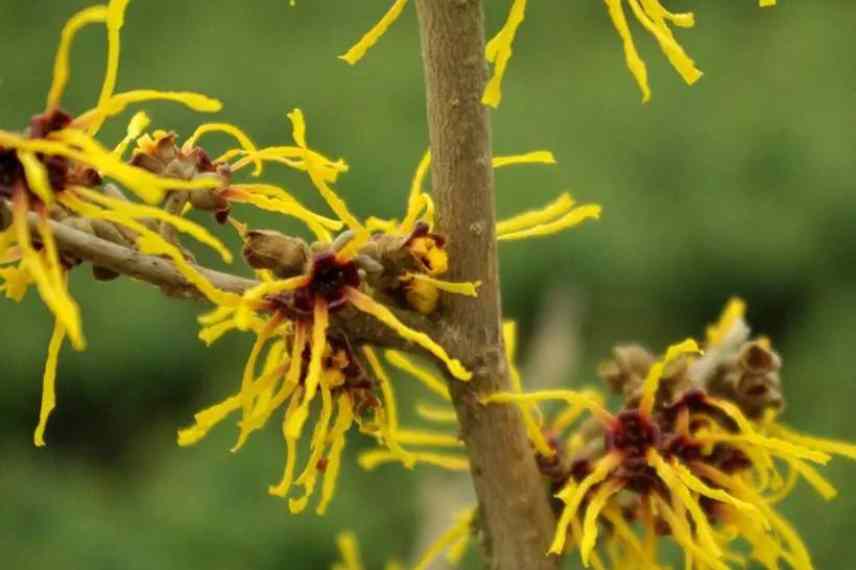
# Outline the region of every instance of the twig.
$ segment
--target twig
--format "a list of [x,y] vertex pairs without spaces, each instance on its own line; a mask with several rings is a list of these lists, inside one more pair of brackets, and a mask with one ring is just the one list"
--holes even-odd
[[557,568],[557,559],[546,555],[556,522],[517,408],[510,406],[482,406],[478,397],[510,388],[501,330],[500,292],[497,271],[494,188],[489,117],[486,108],[480,102],[486,79],[483,13],[480,0],[417,0],[427,95],[429,132],[431,141],[433,194],[436,203],[439,229],[449,238],[450,280],[481,281],[479,299],[449,298],[443,316],[447,326],[442,339],[475,372],[471,383],[449,382],[471,463],[474,484],[480,503],[480,521],[485,533],[488,568],[499,570],[545,570]]
[[[51,220],[50,225],[58,246],[62,252],[88,262],[160,287],[171,295],[186,298],[206,299],[203,295],[181,275],[172,262],[160,257],[147,255]],[[385,326],[369,316],[355,311],[344,311],[335,315],[333,325],[347,334],[353,343],[366,343],[413,351],[414,347]],[[224,291],[239,294],[256,285],[258,281],[202,267],[195,266],[216,288]],[[433,321],[412,312],[393,309],[397,317],[410,327],[434,335],[437,324]],[[34,231],[38,220],[36,213],[29,213],[29,222]]]

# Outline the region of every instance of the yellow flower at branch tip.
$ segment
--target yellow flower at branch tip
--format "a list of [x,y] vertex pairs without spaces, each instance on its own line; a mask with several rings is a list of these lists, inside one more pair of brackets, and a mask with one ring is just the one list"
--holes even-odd
[[498,33],[486,45],[486,58],[489,62],[494,64],[494,71],[485,89],[482,99],[482,104],[497,108],[502,98],[501,85],[507,66],[512,54],[512,45],[519,27],[525,18],[527,0],[513,0],[506,22]]
[[396,0],[393,4],[377,23],[354,45],[343,55],[338,57],[351,65],[356,64],[359,60],[363,58],[367,51],[378,42],[380,38],[392,25],[400,16],[407,4],[407,0]]

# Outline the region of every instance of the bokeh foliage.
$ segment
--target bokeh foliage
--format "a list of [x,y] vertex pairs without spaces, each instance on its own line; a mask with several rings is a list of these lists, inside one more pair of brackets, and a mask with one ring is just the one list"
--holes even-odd
[[[856,64],[850,60],[856,9],[849,1],[783,2],[773,10],[759,10],[754,2],[671,2],[672,8],[695,8],[699,27],[680,36],[707,76],[687,89],[640,30],[635,34],[649,65],[654,93],[652,104],[642,106],[601,1],[533,3],[517,39],[501,108],[494,116],[494,144],[498,154],[549,147],[560,159],[557,168],[522,167],[497,174],[500,214],[540,205],[567,187],[580,199],[604,204],[604,219],[574,232],[540,241],[503,245],[502,270],[506,311],[529,332],[551,289],[559,287],[583,306],[581,345],[585,358],[567,375],[569,382],[593,382],[595,365],[616,341],[640,340],[652,348],[700,331],[732,293],[746,297],[756,330],[772,335],[784,356],[788,422],[818,434],[855,439],[856,374],[850,360],[856,336],[856,234],[854,218]],[[81,302],[91,349],[80,355],[66,349],[61,360],[58,408],[49,427],[47,450],[30,446],[38,408],[40,375],[51,319],[32,294],[21,306],[3,301],[0,317],[3,364],[0,404],[0,559],[6,568],[324,568],[332,560],[334,531],[349,526],[361,537],[367,560],[377,564],[388,555],[408,556],[419,529],[418,476],[392,466],[366,475],[350,464],[327,518],[289,516],[285,504],[265,494],[266,485],[278,478],[283,452],[274,429],[258,436],[237,456],[228,455],[232,434],[226,428],[190,451],[175,447],[175,429],[189,422],[193,411],[235,389],[248,339],[236,336],[208,351],[196,339],[194,318],[202,306],[165,299],[157,290],[132,282],[94,283],[83,269],[73,277],[73,291]],[[339,0],[249,2],[138,0],[131,4],[125,29],[119,89],[150,87],[200,90],[225,101],[224,119],[239,123],[261,144],[276,144],[290,137],[284,113],[295,105],[305,109],[313,145],[353,165],[339,187],[359,214],[400,215],[410,175],[427,143],[416,18],[409,12],[359,66],[351,69],[335,57],[375,21],[388,3]],[[59,30],[69,14],[88,3],[78,0],[0,0],[0,125],[20,127],[43,105]],[[819,569],[850,568],[856,469],[843,463],[828,470],[844,495],[828,505],[804,491],[784,508],[803,532]],[[82,34],[74,50],[68,110],[80,111],[94,104],[103,68],[103,32],[93,29]],[[166,103],[151,110],[156,125],[188,135],[199,118]],[[271,170],[271,176],[320,208],[304,179]],[[255,225],[295,229],[275,218],[237,211]],[[493,30],[504,16],[504,3],[489,10]],[[123,125],[104,130],[108,141],[119,138]]]

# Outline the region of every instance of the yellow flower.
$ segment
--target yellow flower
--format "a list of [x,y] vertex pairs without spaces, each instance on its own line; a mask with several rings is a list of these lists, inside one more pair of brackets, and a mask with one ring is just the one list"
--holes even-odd
[[[105,120],[119,113],[131,103],[159,99],[181,102],[193,109],[208,112],[220,110],[220,102],[198,94],[144,90],[115,94],[120,52],[120,35],[128,0],[112,0],[108,5],[88,7],[74,15],[64,27],[54,64],[52,85],[48,93],[46,111],[33,117],[26,135],[0,129],[0,198],[12,211],[11,227],[0,233],[0,261],[18,265],[2,268],[3,290],[9,298],[19,301],[32,283],[56,320],[45,369],[42,408],[34,437],[36,445],[44,445],[44,429],[55,399],[54,390],[58,354],[65,337],[79,351],[85,347],[79,307],[68,292],[66,272],[79,261],[61,256],[50,226],[65,217],[87,219],[81,223],[92,231],[92,221],[112,224],[117,239],[135,241],[140,250],[180,257],[189,274],[198,275],[185,260],[183,254],[141,223],[145,219],[158,219],[214,248],[228,261],[231,255],[220,242],[200,227],[153,207],[117,199],[94,189],[101,186],[105,178],[114,180],[149,204],[158,204],[168,191],[183,189],[205,191],[218,183],[212,179],[178,180],[174,177],[159,176],[123,162],[121,156],[125,149],[148,125],[148,117],[140,112],[132,119],[127,135],[112,153],[93,138]],[[77,32],[92,23],[105,24],[108,33],[107,66],[97,105],[75,118],[62,111],[59,104],[70,76],[69,54]]]
[[[497,393],[485,399],[486,403],[514,403],[530,414],[536,402],[558,400],[570,406],[559,415],[576,419],[582,410],[589,410],[600,429],[581,429],[560,448],[558,464],[566,467],[556,495],[564,504],[550,551],[553,555],[568,551],[571,545],[578,547],[584,565],[599,568],[661,568],[657,552],[658,537],[666,533],[683,549],[688,566],[726,570],[743,558],[735,544],[740,541],[749,545],[752,558],[769,570],[788,564],[798,570],[812,570],[810,555],[799,536],[773,506],[790,492],[800,479],[805,481],[825,499],[832,499],[837,491],[814,467],[826,464],[834,454],[856,459],[856,446],[849,443],[800,435],[777,422],[778,407],[771,405],[758,420],[748,417],[740,403],[711,393],[705,381],[697,381],[663,391],[660,381],[682,358],[690,371],[707,370],[706,358],[717,357],[729,361],[720,351],[726,342],[740,344],[739,331],[748,330],[743,322],[744,302],[732,299],[718,323],[708,329],[708,355],[699,358],[699,345],[690,339],[670,347],[663,358],[651,365],[637,392],[616,415],[611,414],[590,394],[569,390]],[[606,533],[603,551],[596,549],[601,532]],[[787,477],[781,474],[782,465],[788,469]]]

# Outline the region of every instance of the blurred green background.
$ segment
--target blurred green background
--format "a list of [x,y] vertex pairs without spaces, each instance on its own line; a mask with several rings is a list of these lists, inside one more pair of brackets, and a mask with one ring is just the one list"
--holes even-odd
[[[851,1],[784,2],[764,11],[753,1],[667,2],[672,10],[696,9],[698,28],[678,35],[707,75],[689,89],[667,65],[656,44],[634,23],[635,38],[648,64],[655,98],[643,106],[602,2],[594,1],[531,3],[505,82],[503,106],[493,115],[496,154],[553,149],[559,166],[506,168],[497,174],[500,215],[542,205],[562,190],[605,206],[603,221],[553,238],[503,244],[501,264],[507,315],[521,321],[524,361],[540,319],[560,298],[573,300],[567,324],[579,355],[570,370],[558,372],[567,382],[593,382],[595,365],[617,341],[639,340],[657,351],[674,339],[700,334],[733,293],[747,298],[754,330],[772,335],[784,356],[788,422],[818,434],[856,440],[852,411],[856,388],[852,358],[856,335],[856,232],[854,218],[856,62],[852,60],[856,9]],[[30,437],[38,412],[41,370],[52,321],[33,293],[19,306],[5,300],[0,311],[0,345],[4,350],[0,412],[0,562],[4,568],[316,569],[333,561],[335,531],[351,527],[361,539],[367,562],[377,569],[387,556],[410,559],[420,538],[425,473],[406,473],[395,465],[364,474],[349,463],[328,516],[291,517],[284,503],[266,495],[266,486],[279,478],[283,453],[276,427],[258,435],[237,455],[228,454],[234,432],[224,425],[194,449],[176,447],[175,429],[188,423],[196,410],[236,390],[249,339],[236,335],[207,350],[196,339],[195,317],[204,306],[166,299],[156,289],[125,280],[102,285],[80,269],[73,277],[73,292],[82,304],[90,349],[80,354],[65,349],[61,359],[57,409],[49,425],[47,449],[33,449]],[[400,216],[410,176],[427,143],[418,38],[413,7],[355,69],[335,59],[381,15],[389,1],[303,0],[291,9],[284,0],[206,1],[136,0],[129,6],[118,89],[152,88],[200,90],[225,101],[222,120],[234,121],[264,145],[291,141],[284,112],[299,105],[308,117],[310,144],[352,164],[338,186],[359,215]],[[65,18],[88,3],[76,0],[1,0],[0,126],[20,129],[44,104],[56,42]],[[784,507],[805,536],[820,570],[852,568],[856,466],[833,462],[826,472],[844,493],[828,505],[802,488]],[[63,106],[75,114],[95,104],[103,70],[104,32],[94,27],[82,33],[73,50],[73,75]],[[149,107],[156,125],[187,135],[204,119],[174,105]],[[322,205],[304,179],[270,168],[268,179],[283,183],[318,209]],[[509,1],[489,3],[490,30],[500,27]],[[238,211],[237,215],[261,226],[294,228],[276,219]],[[108,143],[120,139],[129,113],[103,132]],[[457,485],[458,477],[430,474],[433,485]],[[366,442],[350,438],[350,456]]]

